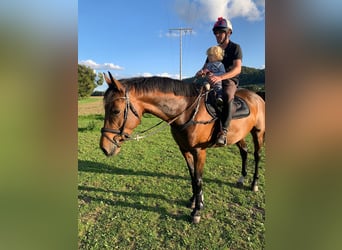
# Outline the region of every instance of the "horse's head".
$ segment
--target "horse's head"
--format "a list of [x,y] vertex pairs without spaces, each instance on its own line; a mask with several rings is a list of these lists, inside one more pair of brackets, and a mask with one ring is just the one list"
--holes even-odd
[[104,95],[104,106],[105,112],[104,125],[101,130],[100,147],[106,156],[110,156],[118,154],[120,150],[121,144],[126,140],[130,138],[130,135],[135,127],[139,124],[140,120],[139,116],[137,112],[130,101],[129,92],[119,81],[113,78],[109,71],[109,78],[104,74],[105,80],[109,86]]

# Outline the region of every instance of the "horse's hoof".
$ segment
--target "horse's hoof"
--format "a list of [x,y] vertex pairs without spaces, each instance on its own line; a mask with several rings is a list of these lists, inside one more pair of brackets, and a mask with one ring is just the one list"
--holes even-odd
[[194,216],[192,217],[192,221],[194,224],[198,224],[200,222],[200,218],[202,217],[199,216]]
[[258,192],[258,186],[256,185],[252,187],[252,191],[254,192]]
[[243,186],[243,182],[237,182],[236,185],[237,188],[242,188]]

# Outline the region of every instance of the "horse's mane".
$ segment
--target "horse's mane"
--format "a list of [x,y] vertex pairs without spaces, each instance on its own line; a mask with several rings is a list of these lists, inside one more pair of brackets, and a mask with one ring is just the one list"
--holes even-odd
[[134,89],[137,93],[141,94],[145,94],[152,93],[157,91],[165,93],[172,93],[178,96],[196,96],[199,94],[199,90],[197,89],[195,84],[191,83],[187,83],[180,80],[173,79],[165,77],[160,77],[154,76],[156,77],[140,77],[123,79],[119,80],[124,86],[130,90]]

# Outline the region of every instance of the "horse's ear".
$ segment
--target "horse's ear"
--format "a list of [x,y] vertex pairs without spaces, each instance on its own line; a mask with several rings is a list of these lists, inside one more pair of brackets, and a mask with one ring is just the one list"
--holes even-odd
[[111,82],[114,86],[115,88],[119,90],[122,89],[123,89],[123,87],[121,83],[117,80],[114,78],[113,77],[109,71],[108,72],[108,73],[110,77]]
[[105,81],[106,81],[109,86],[113,86],[114,88],[118,89],[118,90],[123,88],[121,83],[117,80],[114,78],[113,77],[109,71],[108,72],[110,78],[109,79],[105,73],[103,73]]
[[111,85],[111,81],[104,72],[103,74],[104,78],[107,84],[110,85]]

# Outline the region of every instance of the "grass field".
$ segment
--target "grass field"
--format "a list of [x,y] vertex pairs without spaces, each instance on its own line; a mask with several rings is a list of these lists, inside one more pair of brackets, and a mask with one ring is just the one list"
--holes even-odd
[[[79,194],[78,198],[79,214],[78,227],[79,249],[261,249],[265,248],[265,181],[264,177],[265,165],[265,155],[263,150],[260,167],[259,192],[253,193],[246,188],[240,189],[235,187],[236,180],[240,177],[241,161],[237,146],[232,146],[207,150],[207,158],[203,179],[204,183],[203,187],[205,206],[200,223],[196,225],[190,223],[190,209],[186,207],[187,202],[191,195],[191,187],[189,174],[184,160],[173,139],[167,126],[157,134],[138,141],[131,141],[125,142],[118,157],[106,158],[99,147],[100,130],[103,124],[103,115],[99,112],[93,114],[82,112],[82,105],[91,103],[102,108],[102,103],[100,99],[95,102],[82,101],[79,105],[79,113],[83,113],[78,118],[78,184]],[[249,186],[253,172],[253,149],[250,136],[248,139],[249,144],[248,180],[245,184]],[[141,131],[159,122],[158,118],[148,115],[143,118],[142,123],[135,131]]]

